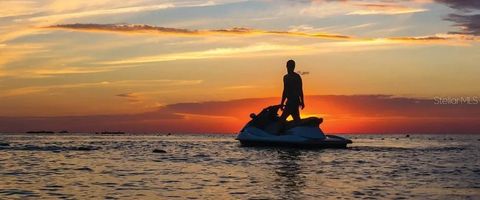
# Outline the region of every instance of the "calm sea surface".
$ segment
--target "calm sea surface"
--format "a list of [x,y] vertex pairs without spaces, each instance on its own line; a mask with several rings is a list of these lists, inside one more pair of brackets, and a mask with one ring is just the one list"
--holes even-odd
[[[47,135],[3,134],[0,138],[0,199],[184,199],[480,199],[480,136],[413,135],[409,138],[397,135],[373,135],[349,136],[355,143],[347,149],[306,150],[240,147],[232,135],[173,135],[169,136],[137,135],[104,136],[92,135]],[[152,153],[154,149],[166,150],[166,153]]]

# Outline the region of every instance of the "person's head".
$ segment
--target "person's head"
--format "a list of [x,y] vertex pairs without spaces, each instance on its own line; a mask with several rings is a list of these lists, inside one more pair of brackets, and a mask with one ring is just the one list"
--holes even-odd
[[289,73],[294,72],[295,66],[295,61],[293,60],[288,60],[286,64],[287,70]]

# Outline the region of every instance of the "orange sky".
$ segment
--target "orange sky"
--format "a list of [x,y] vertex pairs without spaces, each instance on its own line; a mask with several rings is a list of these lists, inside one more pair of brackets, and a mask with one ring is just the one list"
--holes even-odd
[[[320,126],[328,133],[444,133],[448,134],[471,133],[479,133],[480,107],[473,105],[476,101],[472,98],[469,105],[467,101],[456,100],[448,102],[452,104],[437,104],[441,102],[436,100],[398,97],[379,95],[357,95],[347,96],[329,95],[327,96],[307,96],[306,101],[307,106],[302,115],[306,116],[313,115],[323,117],[326,121]],[[266,105],[272,105],[279,102],[279,98],[257,98],[255,99],[246,99],[197,103],[183,103],[167,105],[154,111],[136,114],[79,116],[63,117],[8,117],[0,118],[0,126],[4,129],[0,131],[16,131],[21,132],[31,130],[66,130],[86,132],[92,132],[108,130],[113,131],[127,131],[137,133],[167,133],[171,132],[178,133],[237,133],[248,120],[250,111],[258,112]]]
[[[111,130],[189,132],[236,132],[246,121],[249,113],[279,101],[286,61],[293,58],[297,63],[297,70],[302,73],[305,95],[321,97],[308,99],[304,116],[320,115],[325,118],[324,128],[329,132],[389,132],[468,133],[479,132],[474,123],[478,121],[478,104],[438,105],[432,103],[437,97],[454,98],[479,98],[480,92],[478,61],[480,57],[479,5],[476,1],[424,0],[386,1],[382,0],[321,0],[303,1],[225,0],[220,1],[200,0],[94,0],[10,0],[1,2],[0,20],[0,131],[8,132],[35,129],[67,129],[82,131]],[[422,107],[415,103],[397,104],[396,99],[379,98],[375,95],[392,95],[403,100],[420,100]],[[206,110],[217,114],[195,110],[204,105],[211,105]],[[191,104],[193,108],[184,109]]]

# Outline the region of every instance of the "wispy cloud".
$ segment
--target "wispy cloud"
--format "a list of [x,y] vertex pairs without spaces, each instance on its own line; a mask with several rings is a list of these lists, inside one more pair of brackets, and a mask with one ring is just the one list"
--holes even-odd
[[236,85],[232,86],[227,86],[222,88],[222,89],[227,90],[236,90],[249,89],[256,88],[259,86],[249,85]]
[[10,63],[22,60],[25,56],[46,51],[45,46],[40,44],[26,44],[14,45],[0,44],[0,77],[6,76],[10,73],[9,70],[5,69],[6,66]]
[[299,1],[309,3],[309,7],[305,8],[300,11],[300,14],[319,17],[323,17],[337,15],[335,16],[342,15],[393,15],[408,14],[428,11],[429,10],[421,7],[425,2],[403,1],[373,1],[351,0],[313,0],[311,1]]
[[63,1],[39,0],[35,1],[25,0],[9,0],[5,1],[0,1],[0,7],[4,8],[0,14],[0,18],[11,17],[14,24],[2,31],[0,29],[0,42],[9,41],[18,38],[39,33],[43,30],[35,27],[39,27],[62,22],[67,20],[109,15],[118,15],[130,13],[138,13],[177,8],[189,8],[215,6],[239,2],[244,0],[208,1],[171,1],[163,3],[159,3],[148,0],[122,1],[108,0],[97,0],[93,1],[75,0]]
[[[37,27],[58,23],[65,20],[73,18],[80,18],[101,15],[109,15],[147,11],[171,8],[176,6],[170,3],[160,4],[153,4],[145,5],[146,2],[138,1],[133,2],[129,1],[122,2],[111,0],[81,1],[83,0],[59,1],[45,1],[10,0],[0,2],[0,7],[8,9],[0,14],[0,18],[5,17],[12,17],[14,23],[7,27],[3,27],[5,31],[0,31],[0,42],[10,41],[19,38],[26,36],[38,34],[47,31],[44,29],[38,29]],[[115,7],[111,7],[115,4]]]
[[56,75],[77,74],[95,73],[104,72],[110,71],[118,69],[118,67],[62,67],[60,68],[37,68],[32,70],[28,70],[24,73],[28,75],[29,74],[34,75],[32,76],[39,75],[37,76],[47,77]]
[[11,89],[8,90],[3,92],[0,96],[1,97],[7,97],[25,95],[44,92],[51,90],[60,89],[84,88],[87,87],[96,87],[104,85],[104,86],[110,84],[107,82],[96,82],[94,83],[77,83],[73,84],[55,85],[37,86],[23,87]]
[[47,22],[54,23],[56,22],[74,18],[80,18],[103,15],[110,15],[130,13],[136,13],[175,8],[201,7],[220,5],[241,1],[239,0],[232,0],[220,2],[210,1],[173,1],[162,3],[154,3],[148,0],[128,1],[100,0],[88,2],[81,0],[71,0],[69,1],[52,1],[51,3],[36,7],[28,6],[21,6],[27,3],[22,3],[18,2],[15,10],[10,10],[10,15],[17,16],[23,13],[34,14],[37,16],[16,20],[18,21]]
[[438,34],[431,36],[406,37],[396,37],[390,38],[390,40],[395,41],[410,41],[418,43],[428,43],[426,44],[433,42],[440,44],[452,45],[457,46],[468,46],[471,44],[468,42],[479,42],[480,38],[477,36],[468,34],[454,33],[451,33],[447,34]]
[[37,2],[24,0],[16,1],[8,0],[0,1],[0,7],[3,8],[1,13],[0,11],[0,18],[11,17],[26,15],[29,15],[35,13],[34,9],[33,9],[37,4]]
[[148,11],[164,9],[175,7],[173,4],[159,4],[157,5],[139,6],[129,7],[106,9],[93,10],[89,11],[72,12],[60,14],[56,14],[36,17],[29,18],[28,21],[58,21],[66,19],[77,18],[100,15],[107,15],[127,13],[136,12]]
[[395,4],[370,4],[366,3],[364,4],[355,4],[362,9],[357,10],[347,13],[347,15],[391,15],[406,14],[411,13],[424,12],[428,9],[411,7]]
[[10,89],[5,91],[0,94],[0,97],[9,97],[14,96],[27,95],[36,93],[40,93],[55,90],[68,89],[83,88],[106,87],[115,87],[119,88],[130,87],[138,87],[155,85],[156,86],[184,86],[195,85],[199,84],[203,82],[202,80],[175,80],[162,79],[158,80],[131,80],[111,81],[93,82],[56,85],[33,86],[16,88]]
[[262,53],[270,52],[281,51],[286,49],[291,50],[300,50],[303,48],[300,46],[274,45],[273,44],[263,43],[264,44],[259,44],[242,47],[234,48],[218,48],[199,51],[179,53],[166,54],[162,54],[153,56],[137,57],[128,59],[113,61],[101,62],[99,64],[113,65],[132,64],[148,63],[169,61],[182,60],[202,59],[219,58],[233,57],[250,56],[257,56],[253,53],[264,52]]
[[[3,55],[5,59],[0,59],[0,77],[29,78],[43,78],[63,75],[82,74],[108,72],[133,67],[132,65],[112,66],[97,66],[99,65],[81,66],[91,61],[91,57],[80,56],[74,57],[50,59],[41,63],[41,65],[35,65],[35,67],[23,66],[20,64],[23,60],[27,60],[32,54],[37,53],[47,52],[42,45],[31,44],[24,46],[14,45],[10,48],[6,48],[7,52]],[[33,47],[38,46],[37,49]]]
[[267,56],[280,55],[306,55],[341,52],[351,52],[381,50],[395,48],[400,48],[413,45],[441,45],[464,46],[468,46],[470,41],[478,41],[478,38],[466,35],[439,34],[434,36],[408,37],[382,38],[378,38],[342,41],[322,43],[317,43],[297,45],[280,45],[265,43],[261,43],[249,46],[230,48],[218,48],[199,51],[164,54],[150,56],[136,57],[118,60],[107,61],[96,63],[102,65],[112,65],[116,66],[127,65],[135,65],[139,64],[182,60],[205,59],[216,59],[221,58],[244,57]]

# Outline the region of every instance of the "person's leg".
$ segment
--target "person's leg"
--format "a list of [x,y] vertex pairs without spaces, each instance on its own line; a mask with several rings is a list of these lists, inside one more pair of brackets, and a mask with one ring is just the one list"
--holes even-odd
[[300,119],[299,106],[295,106],[293,107],[292,107],[290,112],[295,123],[296,123],[300,122],[301,118]]
[[281,117],[280,115],[280,120],[278,120],[282,122],[282,123],[286,122],[286,120],[290,114],[288,109],[287,108],[286,106],[283,111]]
[[288,116],[291,115],[288,109],[286,108],[288,107],[285,107],[277,123],[276,124],[276,128],[275,126],[277,134],[281,134],[283,132]]

